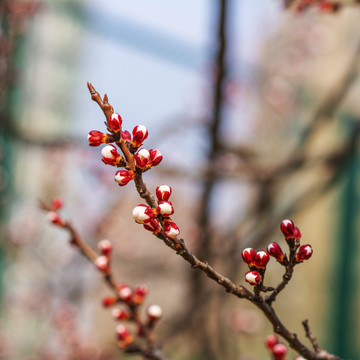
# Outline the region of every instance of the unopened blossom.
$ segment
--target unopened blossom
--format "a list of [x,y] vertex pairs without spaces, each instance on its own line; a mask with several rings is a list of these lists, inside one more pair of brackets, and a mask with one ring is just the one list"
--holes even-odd
[[137,167],[142,168],[144,168],[148,163],[150,158],[150,154],[148,150],[144,148],[141,148],[135,155],[135,159]]
[[122,124],[122,120],[121,116],[117,113],[112,113],[110,117],[108,122],[109,126],[114,133],[119,133],[117,132],[121,131]]
[[160,222],[156,219],[152,219],[146,223],[143,224],[144,228],[149,231],[153,232],[155,235],[161,231],[161,226]]
[[104,163],[109,165],[116,166],[120,164],[122,160],[122,158],[114,145],[108,144],[110,145],[107,145],[101,150],[102,160]]
[[174,209],[171,202],[165,201],[160,201],[158,204],[157,210],[163,217],[167,217],[171,216],[174,212]]
[[98,244],[98,248],[99,252],[103,255],[107,255],[108,257],[112,251],[112,245],[110,241],[106,239],[102,239]]
[[95,147],[96,147],[104,143],[106,143],[109,137],[107,134],[101,132],[96,130],[91,130],[93,131],[90,131],[87,138],[90,146]]
[[256,285],[261,282],[262,279],[260,274],[256,271],[255,270],[251,271],[248,271],[245,275],[245,281],[249,283],[249,284],[253,286]]
[[54,224],[59,226],[63,226],[64,224],[64,223],[60,216],[57,212],[53,211],[49,211],[47,215],[48,220]]
[[275,242],[273,242],[268,245],[267,250],[268,254],[273,257],[279,262],[282,263],[284,259],[285,255],[282,250],[280,246],[280,245]]
[[152,304],[154,305],[150,305],[147,309],[147,313],[148,317],[151,322],[155,321],[161,318],[163,314],[162,308],[158,305],[156,304]]
[[303,262],[301,261],[307,260],[312,256],[313,252],[311,245],[307,244],[306,245],[302,245],[298,250],[298,251],[295,256],[295,260],[298,262]]
[[110,272],[110,262],[108,257],[104,255],[102,255],[98,257],[94,260],[95,265],[101,272],[108,273]]
[[150,157],[147,165],[151,167],[157,166],[161,161],[162,161],[163,157],[160,151],[155,149],[150,149],[149,151]]
[[255,256],[255,260],[254,263],[257,268],[262,268],[262,269],[266,268],[267,263],[269,262],[270,258],[269,254],[265,251],[258,251]]
[[132,215],[136,223],[143,224],[147,223],[152,219],[153,219],[157,216],[157,212],[156,209],[150,208],[150,207],[146,205],[140,204],[133,209]]
[[170,186],[166,185],[162,185],[156,188],[156,194],[158,201],[168,201],[169,198],[172,192],[172,188]]
[[148,136],[148,132],[147,128],[143,125],[138,125],[133,129],[132,134],[133,134],[132,145],[135,147],[139,147]]
[[294,229],[295,227],[293,221],[289,219],[285,219],[287,220],[283,220],[280,225],[280,228],[283,234],[286,239],[295,237],[294,236]]
[[126,185],[133,179],[135,175],[133,171],[129,170],[120,170],[116,172],[115,176],[115,180],[119,185],[120,186],[124,186]]
[[178,227],[175,222],[169,221],[164,221],[163,226],[163,232],[165,236],[172,239],[176,238],[180,233],[180,231]]
[[254,264],[256,254],[255,250],[252,248],[247,248],[243,250],[241,254],[244,261],[246,263],[250,266]]

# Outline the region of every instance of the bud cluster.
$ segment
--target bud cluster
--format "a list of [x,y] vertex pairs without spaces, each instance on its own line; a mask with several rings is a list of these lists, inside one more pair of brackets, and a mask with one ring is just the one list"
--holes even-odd
[[162,231],[165,236],[172,239],[176,238],[180,233],[178,226],[171,220],[170,216],[174,213],[174,209],[172,203],[168,201],[172,191],[171,187],[167,185],[162,185],[156,188],[157,206],[156,208],[152,208],[146,205],[142,204],[136,206],[133,210],[132,215],[136,223],[143,224],[145,229],[150,231],[154,233],[155,235]]
[[99,271],[103,272],[105,275],[110,274],[110,257],[112,250],[112,245],[110,241],[106,239],[102,239],[98,244],[98,249],[100,254],[94,261],[95,266],[97,267]]
[[[121,303],[123,307],[114,307],[112,311],[112,316],[115,320],[129,323],[133,322],[136,326],[136,335],[142,337],[146,337],[148,332],[154,327],[157,322],[162,316],[162,310],[160,306],[154,304],[149,306],[146,310],[146,317],[145,321],[141,321],[139,315],[139,308],[143,303],[148,293],[148,289],[146,285],[138,285],[132,288],[125,284],[120,284],[117,286],[118,292],[118,296],[113,296],[105,297],[102,301],[103,307],[110,307],[116,305],[117,303]],[[135,336],[130,331],[126,325],[121,324],[116,327],[116,334],[120,347],[126,349],[133,343]]]
[[267,347],[272,355],[273,360],[286,360],[286,356],[287,350],[286,346],[280,343],[278,337],[274,335],[269,335],[266,339],[265,343],[266,347]]
[[251,248],[247,248],[242,251],[242,257],[245,263],[247,263],[250,270],[245,275],[245,280],[251,285],[256,285],[262,282],[265,272],[268,261],[269,262],[270,258],[269,254],[265,251],[261,251],[255,252],[255,250]]

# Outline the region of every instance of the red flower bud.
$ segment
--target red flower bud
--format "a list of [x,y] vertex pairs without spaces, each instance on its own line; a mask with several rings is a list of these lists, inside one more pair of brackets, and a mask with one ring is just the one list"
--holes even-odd
[[128,320],[130,317],[130,312],[126,310],[117,308],[115,308],[114,310],[113,308],[112,315],[113,317],[118,320]]
[[277,344],[273,347],[272,352],[275,358],[275,360],[285,360],[285,356],[287,352],[285,345],[281,344]]
[[96,267],[102,272],[106,274],[108,274],[110,271],[110,265],[109,258],[106,256],[102,255],[102,256],[97,257],[94,262]]
[[174,212],[174,210],[171,202],[165,201],[160,201],[157,208],[158,213],[160,213],[163,217],[167,217],[171,216]]
[[267,263],[269,262],[270,258],[269,254],[265,251],[260,251],[256,253],[255,260],[255,266],[262,269],[266,268]]
[[88,137],[89,146],[96,147],[102,144],[102,143],[106,143],[108,138],[108,135],[96,130],[93,130],[89,132]]
[[131,141],[131,134],[126,130],[122,131],[121,132],[121,138],[126,141],[129,140],[127,141]]
[[300,231],[298,227],[295,227],[294,229],[293,236],[295,239],[296,240],[300,240],[301,236],[302,236]]
[[180,233],[180,231],[178,227],[174,222],[167,220],[163,222],[163,232],[165,236],[172,239],[176,238]]
[[135,175],[133,171],[124,170],[120,170],[116,172],[115,176],[115,180],[119,185],[120,186],[124,186],[130,182],[134,177]]
[[62,199],[58,198],[54,198],[52,201],[52,209],[56,211],[62,208],[63,204],[63,203]]
[[98,244],[98,249],[101,254],[104,255],[109,256],[112,251],[112,245],[110,241],[105,239],[102,239]]
[[172,192],[172,188],[170,186],[166,185],[162,185],[156,188],[156,195],[158,199],[158,201],[168,201],[169,198]]
[[143,125],[137,125],[133,130],[132,132],[133,136],[132,145],[135,147],[139,147],[148,136],[148,132],[145,126]]
[[151,219],[154,219],[157,215],[157,210],[146,205],[140,204],[133,209],[132,215],[135,221],[136,222],[140,224],[148,223]]
[[158,220],[154,219],[152,219],[148,222],[143,224],[143,225],[145,229],[150,231],[154,233],[155,234],[159,233],[161,230],[161,225]]
[[129,331],[124,325],[121,324],[116,327],[116,333],[117,337],[120,341],[120,346],[121,348],[125,348],[133,342],[133,337]]
[[112,113],[110,117],[108,122],[109,126],[113,131],[114,133],[118,133],[121,129],[122,123],[122,119],[120,115],[116,113]]
[[109,307],[113,305],[117,302],[117,298],[113,296],[111,296],[103,298],[102,303],[103,306],[105,307]]
[[276,336],[274,335],[270,335],[268,336],[267,337],[265,343],[267,347],[271,350],[272,350],[274,346],[278,343],[278,340]]
[[308,245],[304,245],[299,248],[297,254],[295,255],[295,259],[297,262],[301,262],[305,260],[307,260],[312,256],[313,252],[311,245],[307,244]]
[[132,290],[127,286],[123,286],[123,287],[119,289],[119,296],[121,300],[127,303],[129,303],[131,301],[133,294]]
[[57,212],[53,211],[52,211],[47,214],[47,216],[48,220],[54,224],[59,226],[63,226],[64,225],[63,221]]
[[122,161],[122,157],[119,154],[117,150],[114,145],[107,145],[101,150],[102,160],[105,164],[116,166]]
[[242,257],[245,263],[249,264],[247,265],[252,265],[254,263],[256,254],[255,250],[252,248],[247,248],[242,251]]
[[146,285],[136,285],[134,289],[134,293],[132,301],[132,303],[137,305],[142,304],[148,292],[148,289]]
[[256,285],[261,282],[262,279],[260,274],[256,271],[248,271],[245,275],[245,281],[249,283],[249,284],[253,286]]
[[272,255],[277,261],[281,263],[284,259],[285,255],[282,250],[280,246],[275,242],[273,242],[267,246],[267,251],[271,257]]
[[282,232],[286,239],[295,237],[294,236],[294,224],[292,220],[286,219],[288,220],[283,220],[281,223],[280,228]]
[[149,320],[151,323],[158,320],[162,317],[163,313],[162,309],[159,305],[153,304],[154,305],[150,305],[147,309],[147,313]]
[[142,148],[135,154],[135,158],[137,167],[142,168],[144,168],[148,163],[150,158],[150,154],[148,150],[144,148]]
[[148,166],[152,166],[150,167],[156,166],[162,161],[163,157],[160,151],[159,150],[155,150],[151,149],[149,151],[150,156],[148,164]]

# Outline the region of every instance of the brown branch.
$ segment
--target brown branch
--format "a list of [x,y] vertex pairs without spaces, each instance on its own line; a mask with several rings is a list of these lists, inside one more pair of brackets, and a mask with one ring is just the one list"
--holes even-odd
[[308,322],[308,320],[307,319],[303,321],[302,324],[305,330],[306,334],[306,335],[310,341],[313,346],[314,349],[316,353],[320,353],[321,351],[321,349],[317,342],[316,337],[315,338],[311,331]]

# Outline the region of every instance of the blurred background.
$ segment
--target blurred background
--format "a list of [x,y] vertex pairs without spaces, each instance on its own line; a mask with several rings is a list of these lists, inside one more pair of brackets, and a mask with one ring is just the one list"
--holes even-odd
[[[174,217],[189,249],[236,283],[243,284],[247,268],[241,259],[241,251],[248,246],[261,251],[273,240],[286,247],[278,227],[282,219],[292,218],[303,234],[302,243],[313,245],[314,256],[295,270],[294,278],[275,303],[283,323],[307,343],[300,321],[307,319],[321,346],[347,359],[360,359],[359,266],[359,146],[360,104],[359,99],[360,7],[346,6],[335,13],[312,8],[305,12],[287,11],[279,0],[178,1],[152,0],[4,1],[0,2],[1,16],[0,49],[0,201],[1,232],[0,255],[0,359],[88,359],[127,359],[115,346],[115,323],[109,310],[101,308],[101,298],[110,294],[97,271],[69,244],[66,232],[50,225],[37,205],[38,198],[49,201],[57,195],[65,201],[64,214],[93,247],[105,237],[114,244],[113,264],[117,280],[131,285],[147,283],[150,290],[147,303],[157,303],[164,309],[164,316],[156,331],[168,357],[175,360],[225,359],[250,360],[271,358],[262,344],[272,329],[260,312],[250,304],[230,296],[134,222],[131,215],[132,209],[141,202],[132,184],[120,189],[113,179],[115,169],[101,163],[100,149],[87,146],[87,134],[91,130],[105,131],[102,111],[90,98],[85,82],[90,81],[101,94],[108,93],[110,103],[123,119],[123,128],[131,131],[135,125],[144,124],[150,134],[144,145],[161,151],[165,158],[160,166],[145,174],[144,179],[152,192],[162,183],[173,187]],[[271,259],[266,277],[266,285],[276,286],[282,277],[282,267]]]

